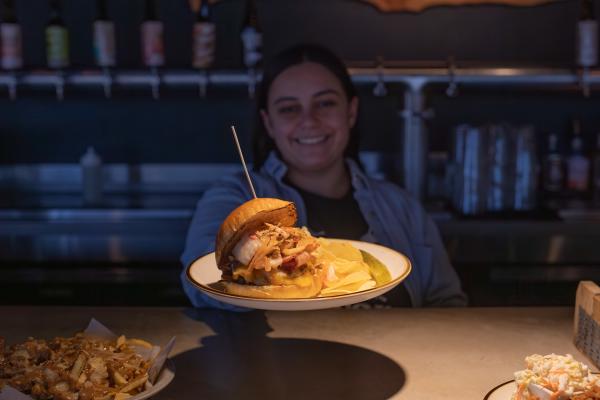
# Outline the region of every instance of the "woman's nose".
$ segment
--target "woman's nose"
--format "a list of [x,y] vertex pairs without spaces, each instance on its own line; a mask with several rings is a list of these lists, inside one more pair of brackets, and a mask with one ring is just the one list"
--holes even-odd
[[301,120],[301,125],[304,127],[312,127],[318,125],[319,122],[318,117],[316,110],[311,109],[307,109],[302,115]]

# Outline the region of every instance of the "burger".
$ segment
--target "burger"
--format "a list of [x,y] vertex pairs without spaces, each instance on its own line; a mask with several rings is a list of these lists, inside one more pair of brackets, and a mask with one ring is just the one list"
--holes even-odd
[[297,219],[296,209],[294,203],[272,198],[256,198],[243,204],[231,212],[221,225],[216,238],[215,251],[217,266],[222,272],[222,283],[226,293],[257,298],[303,298],[314,297],[322,290],[322,266],[317,262],[316,252],[319,247],[318,241],[304,228],[293,227]]

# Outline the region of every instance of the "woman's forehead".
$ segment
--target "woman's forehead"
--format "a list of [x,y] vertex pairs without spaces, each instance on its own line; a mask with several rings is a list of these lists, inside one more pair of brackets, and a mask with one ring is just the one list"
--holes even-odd
[[269,90],[269,98],[270,102],[275,101],[281,96],[288,97],[308,97],[317,96],[326,92],[343,93],[342,85],[338,78],[330,71],[325,67],[317,63],[311,62],[305,62],[300,64],[294,65],[286,69],[275,78]]

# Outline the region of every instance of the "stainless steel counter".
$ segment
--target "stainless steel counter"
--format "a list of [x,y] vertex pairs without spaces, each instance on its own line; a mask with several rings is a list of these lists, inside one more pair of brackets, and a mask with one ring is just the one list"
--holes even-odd
[[[0,209],[0,290],[17,292],[10,295],[0,294],[0,300],[8,301],[27,287],[39,294],[32,303],[41,304],[49,301],[53,304],[107,304],[101,294],[104,290],[119,291],[120,295],[112,295],[113,304],[158,304],[181,305],[188,304],[179,284],[180,258],[193,208],[149,209],[95,209],[73,208],[69,209]],[[600,280],[600,224],[594,221],[580,220],[565,221],[481,220],[466,220],[442,218],[437,220],[452,261],[474,305],[572,305],[573,294],[578,280]],[[130,294],[133,284],[142,292],[152,286],[155,294],[152,298]],[[97,294],[92,302],[85,303],[87,289]],[[26,304],[27,298],[20,294],[20,300],[13,304]]]
[[[114,296],[115,304],[143,304],[136,295],[124,299],[130,285],[161,285],[165,295],[152,304],[187,304],[179,284],[179,257],[183,250],[187,229],[198,199],[215,177],[239,170],[239,165],[110,165],[105,168],[105,193],[101,207],[86,206],[82,201],[81,167],[76,164],[63,165],[21,165],[0,167],[0,300],[10,298],[32,282],[38,285],[35,290],[44,293],[36,303],[43,303],[45,299],[62,304],[68,303],[69,296],[76,298],[76,304],[81,304],[82,298],[74,293],[84,285],[103,284],[107,287],[92,289],[99,294],[113,283],[120,286],[124,297]],[[446,212],[432,213],[445,240],[448,253],[476,305],[570,304],[576,283],[583,279],[600,280],[600,224],[595,213],[564,214],[565,220],[517,219],[476,220],[459,218]],[[383,160],[376,154],[365,153],[364,161],[372,175],[380,174]],[[12,291],[13,295],[3,296],[2,290]],[[99,300],[92,304],[107,304]]]
[[357,310],[337,309],[314,312],[267,312],[235,313],[175,308],[69,308],[47,307],[0,307],[0,333],[10,344],[30,336],[50,338],[59,335],[70,335],[84,328],[91,317],[95,317],[117,333],[162,343],[175,334],[177,341],[171,356],[176,368],[174,381],[154,399],[165,400],[243,398],[252,399],[374,399],[447,400],[482,399],[491,388],[513,378],[514,371],[522,369],[524,356],[534,353],[571,353],[579,360],[590,364],[572,344],[572,308],[502,308]]

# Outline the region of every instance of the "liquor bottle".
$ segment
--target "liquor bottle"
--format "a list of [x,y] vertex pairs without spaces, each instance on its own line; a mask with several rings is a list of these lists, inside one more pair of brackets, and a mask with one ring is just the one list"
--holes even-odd
[[0,67],[7,70],[13,70],[21,68],[23,64],[22,49],[22,34],[21,27],[16,18],[15,5],[13,0],[4,0],[2,18],[0,21]]
[[144,19],[141,26],[141,37],[144,65],[150,67],[160,67],[164,65],[165,56],[164,58],[163,31],[163,23],[157,18],[156,0],[145,0],[145,10]]
[[596,206],[600,206],[600,132],[598,132],[596,136],[596,148],[594,152],[593,159],[593,183],[592,187],[593,195],[593,201]]
[[59,0],[51,0],[50,3],[51,11],[50,18],[45,28],[46,41],[47,63],[50,68],[63,68],[69,66],[69,48],[68,31],[62,19]]
[[108,17],[106,0],[97,0],[97,14],[93,26],[94,33],[93,37],[94,41],[94,52],[96,64],[101,67],[112,67],[116,65],[115,48],[115,31],[114,24]]
[[262,58],[262,31],[258,23],[257,12],[255,0],[246,0],[246,9],[244,21],[241,33],[241,37],[243,45],[243,57],[244,65],[248,68],[254,68],[258,66]]
[[582,67],[592,67],[598,63],[598,23],[595,18],[593,8],[594,0],[581,0],[581,7],[580,18],[577,25],[577,64]]
[[201,0],[201,4],[196,14],[196,21],[194,22],[192,36],[193,41],[192,54],[192,65],[197,68],[207,68],[211,66],[214,61],[214,56],[216,41],[216,26],[212,20],[212,12],[210,2],[207,0]]
[[573,136],[571,140],[570,153],[567,162],[567,189],[577,197],[581,197],[589,188],[590,160],[583,154],[583,140],[581,134],[581,129],[579,120],[573,120]]
[[548,138],[548,146],[547,153],[544,160],[543,171],[543,187],[545,191],[551,194],[556,194],[561,192],[563,188],[564,177],[563,160],[558,148],[558,137],[556,133],[551,133]]

